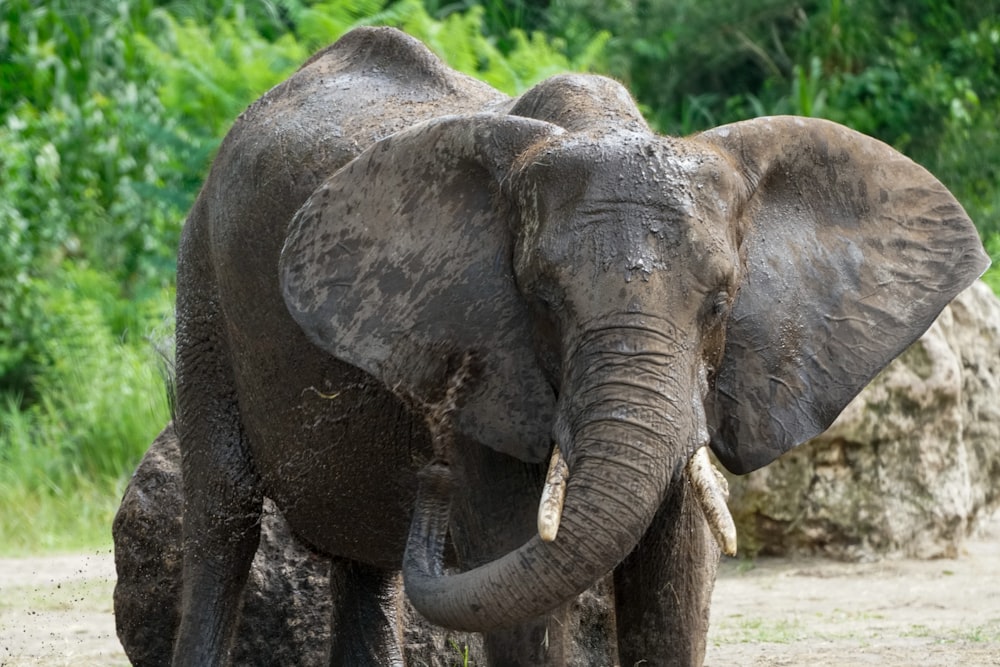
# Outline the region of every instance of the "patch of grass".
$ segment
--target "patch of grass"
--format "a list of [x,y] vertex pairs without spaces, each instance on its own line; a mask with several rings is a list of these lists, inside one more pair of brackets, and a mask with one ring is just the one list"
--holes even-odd
[[[853,611],[836,608],[830,614],[828,618],[835,621],[862,621],[885,620],[886,616],[880,613],[865,611]],[[818,613],[817,616],[822,617],[827,616],[826,614]]]
[[993,619],[990,623],[984,625],[972,627],[958,636],[964,641],[978,643],[1000,643],[1000,619]]
[[772,643],[787,644],[800,640],[803,636],[804,629],[802,623],[795,619],[771,619],[749,618],[741,616],[734,616],[722,621],[720,628],[727,636],[726,643]]
[[455,641],[451,641],[451,646],[459,655],[460,662],[456,663],[456,667],[474,667],[475,663],[470,659],[469,647],[466,643],[460,646]]
[[[9,478],[3,482],[0,494],[0,505],[6,508],[4,517],[0,524],[0,556],[19,557],[42,553],[69,553],[97,547],[103,547],[111,543],[111,523],[118,506],[124,484],[110,481],[90,482],[83,480],[67,488],[49,487],[42,492],[23,482],[10,482]],[[23,469],[25,463],[19,463],[18,468]]]
[[[788,644],[811,639],[830,641],[849,640],[867,645],[883,636],[883,631],[876,622],[885,620],[886,616],[876,612],[847,610],[836,608],[829,612],[821,611],[803,619],[792,617],[781,619],[769,619],[751,618],[741,615],[733,615],[720,621],[718,627],[720,638],[715,641],[716,645],[739,643],[765,643]],[[815,628],[816,621],[821,622],[824,629],[821,633]],[[837,629],[833,625],[843,625]]]
[[907,637],[933,639],[938,643],[944,644],[959,643],[1000,643],[1000,619],[993,619],[985,624],[963,629],[957,628],[934,629],[922,624],[915,624],[901,635]]

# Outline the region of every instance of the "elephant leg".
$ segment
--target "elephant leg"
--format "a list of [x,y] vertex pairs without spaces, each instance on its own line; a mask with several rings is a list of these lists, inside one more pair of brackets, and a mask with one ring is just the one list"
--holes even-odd
[[180,623],[174,649],[173,666],[225,665],[237,622],[239,602],[258,545],[263,501],[260,484],[252,464],[240,414],[225,330],[212,286],[200,278],[211,274],[208,268],[192,262],[183,263],[178,275],[178,312],[186,315],[178,319],[176,365],[176,431],[180,447],[183,496],[182,528],[183,578]]
[[620,663],[623,667],[640,664],[689,666],[703,664],[711,598],[720,556],[720,552],[686,478],[681,477],[669,485],[668,495],[647,532],[636,548],[614,571],[615,602]]
[[182,434],[182,466],[184,497],[183,524],[183,576],[181,618],[173,659],[173,665],[225,665],[237,622],[239,602],[259,540],[262,499],[255,482],[241,477],[248,469],[241,438],[236,430],[226,434],[216,432],[198,437],[207,439],[192,445],[193,432]]
[[331,665],[342,665],[346,667],[403,667],[401,622],[399,615],[399,588],[397,575],[354,561],[335,559],[331,569],[331,590],[333,605],[333,615],[331,621]]
[[[465,570],[490,561],[518,547],[537,533],[536,517],[545,471],[540,465],[528,464],[476,444],[464,442],[455,447],[452,464],[456,471],[456,476],[450,530],[461,568]],[[484,642],[488,664],[496,666],[527,666],[564,665],[568,638],[568,604],[545,615],[531,619],[519,625],[485,633]]]

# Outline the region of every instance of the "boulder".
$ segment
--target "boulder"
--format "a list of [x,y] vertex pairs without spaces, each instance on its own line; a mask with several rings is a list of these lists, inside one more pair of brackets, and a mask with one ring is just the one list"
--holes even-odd
[[[180,469],[180,453],[172,424],[168,424],[150,447],[130,481],[113,524],[117,580],[114,597],[117,634],[132,664],[138,667],[170,666],[173,639],[180,618],[182,495]],[[266,501],[261,527],[261,537],[242,604],[239,639],[233,650],[232,664],[255,666],[282,664],[320,667],[329,665],[328,650],[331,617],[329,560],[308,550],[292,537],[285,522],[270,502]]]
[[730,476],[730,506],[738,527],[742,553],[777,555],[819,554],[841,559],[860,560],[889,556],[928,558],[957,556],[964,538],[1000,504],[1000,402],[1000,302],[983,282],[977,282],[948,305],[930,329],[877,377],[843,412],[827,431],[768,466],[743,477]]
[[[180,616],[181,540],[181,508],[183,500],[180,471],[180,453],[172,424],[168,424],[150,447],[130,481],[113,524],[117,580],[114,597],[117,634],[131,663],[137,667],[169,667],[173,640]],[[308,549],[293,535],[277,508],[265,499],[260,541],[242,601],[241,616],[231,664],[245,666],[295,665],[304,667],[329,665],[329,645],[331,632],[330,559]],[[401,609],[406,664],[422,667],[451,667],[457,664],[483,664],[481,637],[477,635],[447,631],[427,623],[404,599]],[[570,617],[576,642],[570,648],[569,665],[613,665],[613,609],[605,581],[576,600]]]

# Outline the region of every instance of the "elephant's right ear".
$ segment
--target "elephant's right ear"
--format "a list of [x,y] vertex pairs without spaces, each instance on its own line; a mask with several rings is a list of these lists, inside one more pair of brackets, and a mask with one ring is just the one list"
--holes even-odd
[[511,266],[511,211],[498,194],[500,183],[518,154],[562,130],[547,123],[510,116],[481,114],[441,118],[420,124],[378,142],[327,180],[308,200],[293,218],[281,257],[280,274],[284,298],[291,314],[315,345],[380,379],[386,386],[420,405],[439,402],[457,357],[472,352],[477,360],[477,377],[461,400],[456,423],[459,431],[499,451],[530,461],[541,461],[548,452],[556,397],[536,362],[528,312],[516,288]]

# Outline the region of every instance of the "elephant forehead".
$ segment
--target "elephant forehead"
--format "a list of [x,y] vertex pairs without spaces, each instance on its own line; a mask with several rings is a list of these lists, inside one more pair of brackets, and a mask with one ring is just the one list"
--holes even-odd
[[692,216],[707,208],[725,215],[733,206],[742,180],[729,163],[720,157],[717,151],[701,143],[649,134],[629,133],[605,133],[598,136],[569,134],[549,143],[544,150],[532,156],[522,173],[523,181],[537,198],[547,201],[549,210],[577,205],[581,202],[630,203],[658,211],[662,214],[676,213]]
[[713,148],[700,143],[645,134],[622,133],[597,136],[577,135],[560,136],[536,155],[521,174],[522,242],[518,250],[519,266],[550,267],[549,271],[587,280],[610,273],[631,279],[647,280],[655,273],[685,270],[699,274],[698,282],[724,283],[736,264],[733,216],[738,209],[739,177]]

